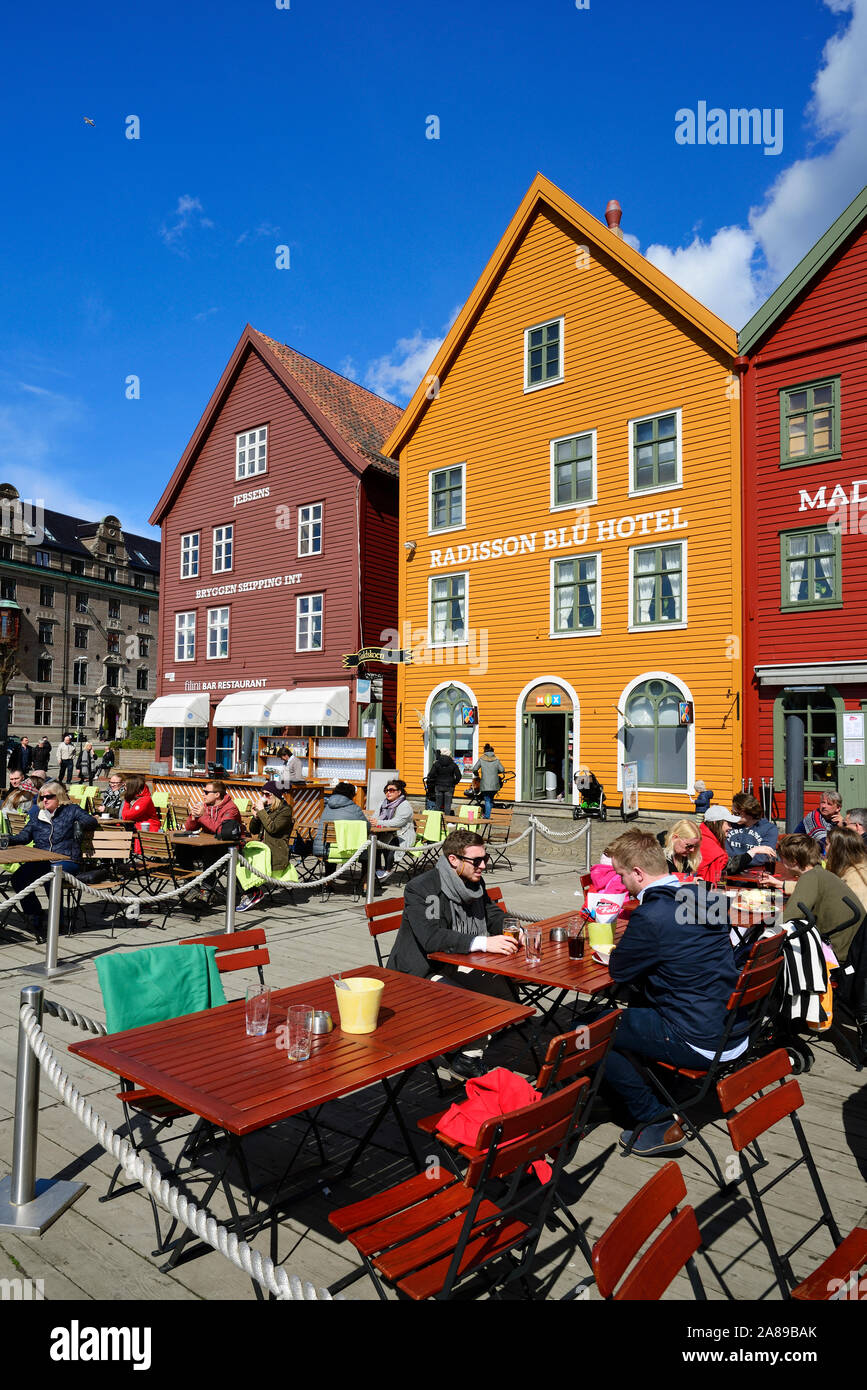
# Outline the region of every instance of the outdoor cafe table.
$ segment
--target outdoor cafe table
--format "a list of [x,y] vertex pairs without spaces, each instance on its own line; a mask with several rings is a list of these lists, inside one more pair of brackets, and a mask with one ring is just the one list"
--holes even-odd
[[42,862],[49,864],[68,861],[70,855],[39,849],[31,845],[11,845],[5,849],[0,849],[0,865],[32,863]]
[[[389,1109],[393,1112],[415,1166],[419,1164],[396,1100],[411,1071],[423,1063],[532,1017],[532,1008],[371,965],[343,972],[345,978],[363,976],[385,981],[377,1030],[369,1035],[349,1035],[339,1029],[334,983],[329,976],[272,992],[269,1032],[261,1037],[246,1036],[244,1000],[185,1016],[73,1044],[69,1051],[175,1103],[237,1139],[380,1082],[387,1098],[339,1176],[346,1177]],[[285,1023],[288,1005],[301,1003],[333,1013],[334,1031],[314,1037],[309,1061],[288,1063],[286,1051],[277,1047],[277,1028]],[[392,1088],[388,1078],[402,1077]]]

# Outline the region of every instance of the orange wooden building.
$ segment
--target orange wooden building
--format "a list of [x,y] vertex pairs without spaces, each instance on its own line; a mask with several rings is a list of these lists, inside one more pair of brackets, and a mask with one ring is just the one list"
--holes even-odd
[[401,462],[399,646],[413,649],[413,663],[399,670],[398,767],[417,786],[439,746],[458,753],[468,767],[488,741],[515,778],[515,799],[542,798],[553,784],[573,800],[575,770],[586,764],[603,783],[610,806],[620,803],[621,763],[637,763],[641,806],[689,810],[695,778],[702,778],[720,802],[740,786],[740,623],[739,446],[735,332],[647,261],[621,237],[618,205],[610,203],[607,227],[538,174],[383,451]]

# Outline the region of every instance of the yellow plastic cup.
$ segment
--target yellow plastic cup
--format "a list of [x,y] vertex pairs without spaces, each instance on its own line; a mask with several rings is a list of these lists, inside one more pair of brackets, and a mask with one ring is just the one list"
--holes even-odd
[[376,1030],[381,999],[384,988],[384,981],[364,977],[353,977],[342,981],[340,985],[334,984],[339,1014],[341,1031],[352,1034],[367,1034]]
[[614,924],[589,921],[589,941],[591,948],[600,947],[611,947],[614,943]]

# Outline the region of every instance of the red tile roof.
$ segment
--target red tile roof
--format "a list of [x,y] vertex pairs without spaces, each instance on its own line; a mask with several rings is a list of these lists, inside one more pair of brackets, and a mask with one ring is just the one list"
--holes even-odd
[[397,464],[389,462],[378,456],[383,442],[390,435],[403,412],[400,408],[304,355],[256,330],[251,334],[291,372],[316,405],[350,445],[370,459],[375,466],[396,476],[398,472]]

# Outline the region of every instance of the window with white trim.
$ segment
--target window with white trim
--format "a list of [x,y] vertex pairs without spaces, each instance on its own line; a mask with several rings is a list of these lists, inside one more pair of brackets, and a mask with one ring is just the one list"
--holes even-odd
[[436,577],[429,580],[429,628],[431,643],[435,645],[463,642],[467,641],[467,575],[462,573]]
[[267,425],[236,435],[236,481],[267,472]]
[[223,659],[229,656],[229,607],[225,606],[207,610],[208,621],[207,626],[207,659]]
[[298,512],[298,556],[322,554],[323,506],[322,502],[299,507]]
[[663,414],[633,419],[629,422],[630,434],[630,495],[678,486],[682,484],[681,461],[681,410],[677,409]]
[[524,333],[525,392],[552,385],[563,380],[564,375],[563,356],[564,321],[562,317],[526,329]]
[[683,543],[636,548],[631,551],[632,581],[632,601],[631,624],[632,628],[653,627],[683,623],[685,612],[685,556]]
[[199,577],[199,564],[200,532],[182,534],[181,539],[181,562],[180,575],[182,579]]
[[195,659],[196,612],[193,611],[175,613],[175,661],[191,661]]
[[551,440],[551,509],[596,502],[596,434],[595,430],[578,435]]
[[432,471],[429,476],[429,532],[462,528],[465,524],[465,463],[460,463],[444,469]]
[[314,651],[321,650],[323,645],[323,619],[324,597],[321,593],[298,597],[296,601],[296,651]]
[[554,636],[595,633],[599,631],[599,584],[600,556],[596,554],[585,554],[551,561],[552,596],[551,601],[551,631]]
[[233,524],[219,527],[215,527],[213,533],[213,549],[212,568],[213,574],[233,570]]

